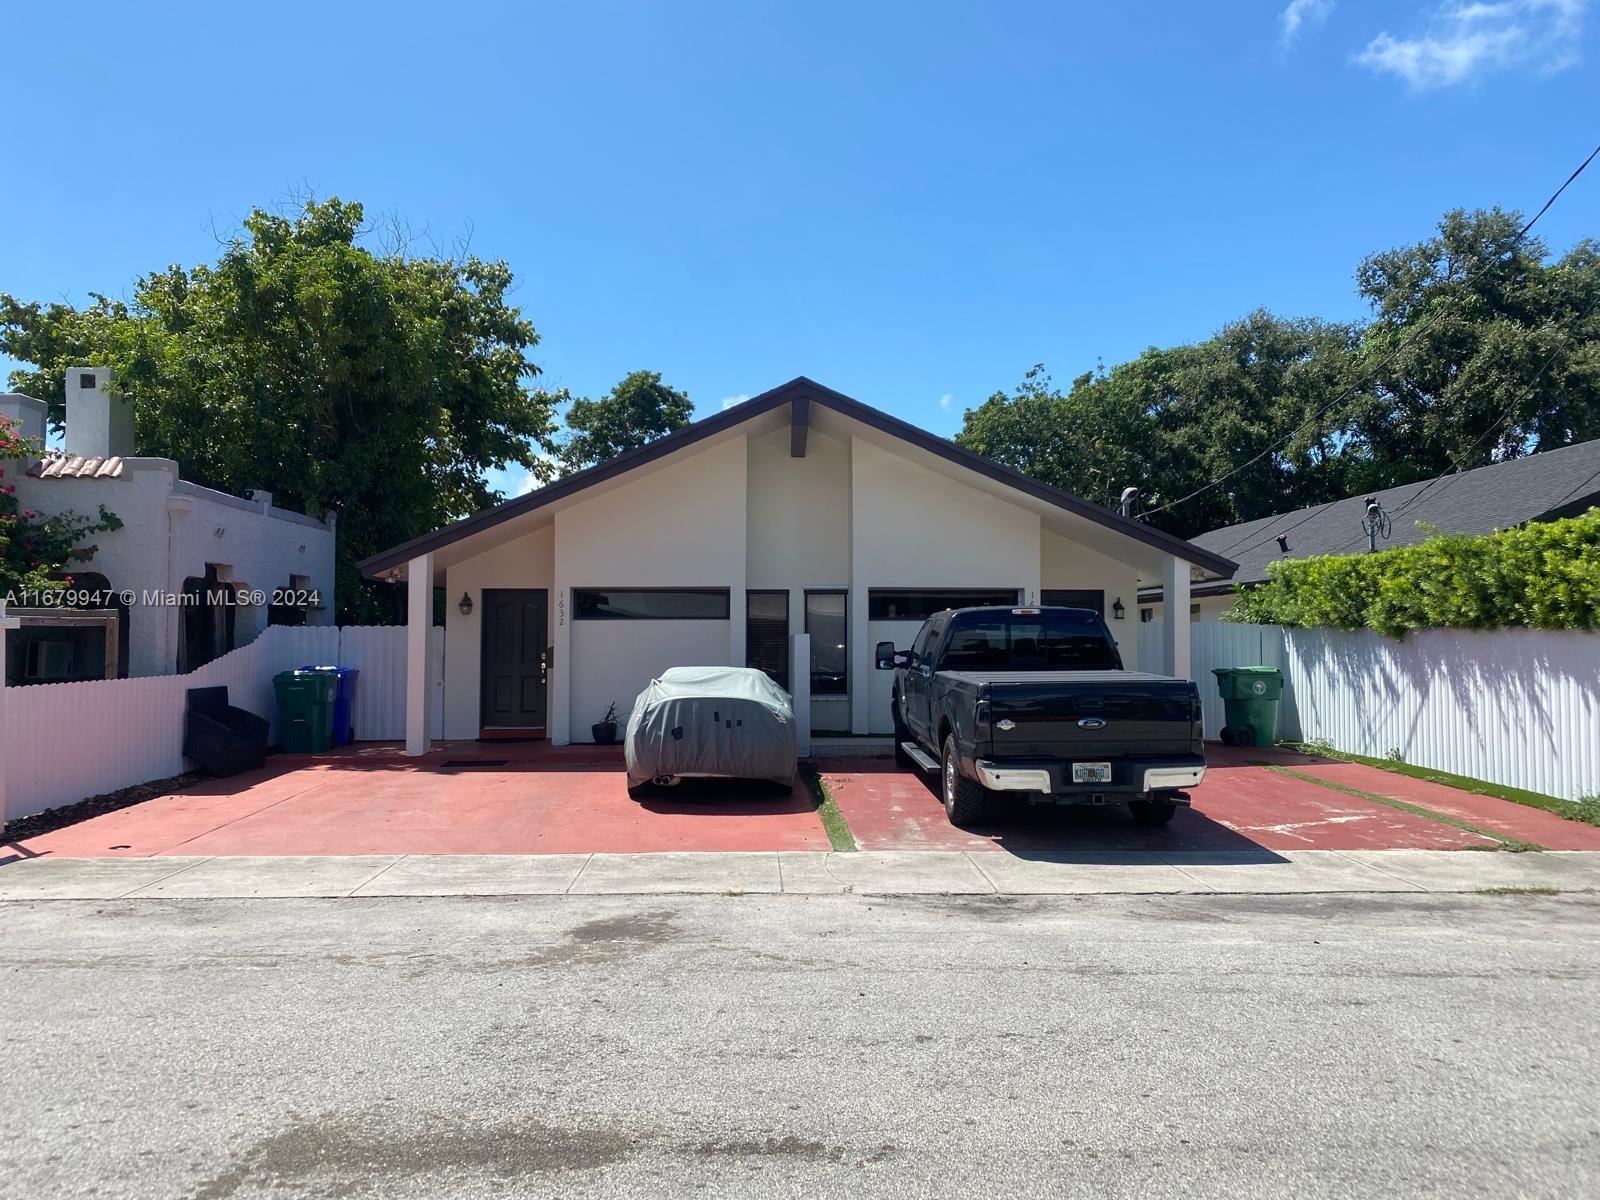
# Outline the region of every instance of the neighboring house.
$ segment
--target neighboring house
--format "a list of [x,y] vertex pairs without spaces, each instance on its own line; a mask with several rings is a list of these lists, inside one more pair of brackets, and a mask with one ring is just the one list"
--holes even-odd
[[[1376,537],[1378,550],[1422,542],[1437,532],[1483,534],[1532,522],[1575,516],[1600,503],[1600,439],[1579,444],[1209,531],[1194,538],[1192,544],[1236,561],[1240,566],[1231,580],[1196,583],[1189,602],[1192,620],[1215,621],[1232,606],[1237,590],[1264,583],[1271,562],[1321,555],[1367,553],[1372,545],[1363,523],[1374,499],[1387,517],[1389,534]],[[1164,595],[1161,588],[1145,588],[1139,592],[1140,620],[1162,620]]]
[[[11,607],[22,626],[6,633],[8,684],[185,672],[255,638],[268,624],[325,624],[333,622],[335,529],[332,515],[326,522],[273,506],[270,492],[257,491],[247,500],[182,480],[177,462],[135,455],[133,402],[112,393],[109,368],[73,367],[67,372],[65,450],[6,473],[22,505],[44,514],[70,512],[93,518],[102,505],[121,520],[123,528],[90,536],[98,550],[81,569],[69,569],[76,593],[97,592],[104,598],[96,608]],[[44,438],[46,403],[25,395],[0,395],[0,414],[19,423],[25,436]]]
[[[616,458],[371,558],[361,565],[369,577],[409,581],[408,749],[417,754],[427,745],[423,721],[436,686],[443,686],[444,737],[468,739],[497,728],[547,734],[556,744],[585,740],[613,701],[622,720],[649,679],[673,665],[754,665],[786,687],[808,679],[813,730],[888,734],[890,673],[873,670],[872,649],[882,639],[908,648],[924,616],[947,607],[974,603],[1085,604],[1103,611],[1129,666],[1188,674],[1188,626],[1172,631],[1161,662],[1139,663],[1132,607],[1141,580],[1187,591],[1192,571],[1212,580],[1232,574],[1232,561],[1027,477],[865,405],[802,378]],[[447,629],[442,680],[428,678],[433,588],[444,589]],[[810,662],[790,662],[790,634],[809,633]]]

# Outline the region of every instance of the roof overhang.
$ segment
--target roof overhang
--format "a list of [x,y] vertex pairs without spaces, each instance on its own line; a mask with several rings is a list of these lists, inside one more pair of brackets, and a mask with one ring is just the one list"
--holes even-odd
[[360,569],[366,577],[399,579],[409,561],[429,553],[450,560],[467,557],[545,525],[559,509],[636,471],[693,447],[749,433],[789,426],[791,455],[804,458],[809,430],[827,431],[830,413],[877,435],[874,440],[897,449],[914,448],[914,457],[951,474],[974,473],[991,488],[1027,502],[1049,525],[1057,521],[1067,530],[1089,527],[1133,541],[1156,558],[1174,557],[1189,563],[1205,578],[1229,579],[1237,568],[1233,561],[1065,491],[1057,489],[810,380],[803,376],[660,439],[428,534],[410,540],[360,562]]

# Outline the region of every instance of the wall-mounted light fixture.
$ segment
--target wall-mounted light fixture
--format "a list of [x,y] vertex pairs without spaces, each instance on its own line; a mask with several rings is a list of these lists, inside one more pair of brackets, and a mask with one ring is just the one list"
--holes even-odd
[[1112,606],[1114,620],[1124,620],[1126,609],[1120,597],[1115,599]]
[[463,616],[470,616],[473,610],[474,605],[469,593],[464,592],[458,606],[460,611]]

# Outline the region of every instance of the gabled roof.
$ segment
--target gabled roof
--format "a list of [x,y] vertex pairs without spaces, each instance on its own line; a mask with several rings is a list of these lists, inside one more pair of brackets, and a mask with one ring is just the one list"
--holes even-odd
[[[1550,520],[1577,515],[1600,503],[1600,439],[1469,470],[1216,529],[1194,537],[1193,544],[1234,559],[1240,566],[1231,584],[1196,586],[1196,594],[1230,591],[1234,585],[1258,583],[1267,579],[1267,565],[1273,561],[1366,551],[1369,542],[1362,526],[1368,498],[1376,498],[1391,518],[1391,537],[1378,539],[1379,550],[1421,542],[1436,532],[1483,534],[1538,520]],[[1279,549],[1278,536],[1284,536],[1289,550]],[[1145,591],[1142,598],[1154,599],[1160,592]]]
[[373,556],[359,563],[364,576],[374,577],[499,524],[646,465],[773,410],[791,405],[794,446],[802,454],[810,405],[827,408],[1001,484],[1224,577],[1230,577],[1237,566],[1232,560],[1027,476],[802,376],[646,445]]

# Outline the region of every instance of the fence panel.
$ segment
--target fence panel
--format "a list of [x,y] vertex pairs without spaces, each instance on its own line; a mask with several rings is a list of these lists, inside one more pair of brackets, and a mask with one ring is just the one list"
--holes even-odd
[[1404,761],[1572,800],[1600,793],[1600,635],[1575,631],[1512,629],[1489,631],[1423,630],[1399,642],[1370,632],[1290,629],[1284,635],[1289,712],[1285,726],[1306,740],[1325,738],[1337,749],[1378,758],[1397,753]]
[[[189,688],[226,685],[234,705],[271,717],[276,740],[276,708],[271,679],[277,673],[305,665],[334,664],[360,668],[355,716],[358,739],[396,740],[404,737],[405,627],[272,626],[252,642],[188,674],[28,686],[6,690],[5,746],[0,747],[0,770],[7,771],[7,818],[16,818],[120,788],[181,773],[187,767],[182,755],[183,715]],[[443,637],[433,646],[436,672],[443,659]]]
[[[1191,678],[1196,681],[1201,698],[1206,738],[1217,739],[1223,724],[1223,707],[1212,668],[1251,665],[1282,666],[1283,645],[1280,627],[1210,622],[1192,622],[1190,626],[1191,648]],[[1139,624],[1139,662],[1143,670],[1159,673],[1163,670],[1163,622],[1158,620]]]

